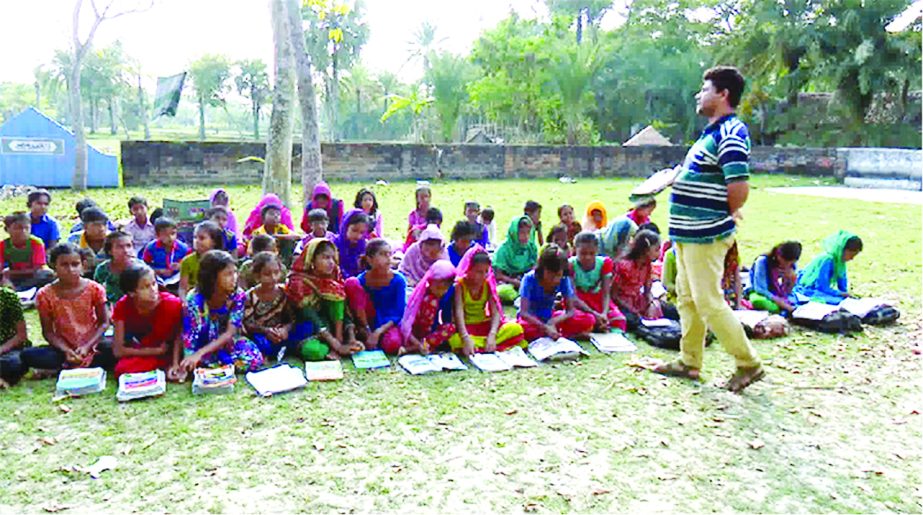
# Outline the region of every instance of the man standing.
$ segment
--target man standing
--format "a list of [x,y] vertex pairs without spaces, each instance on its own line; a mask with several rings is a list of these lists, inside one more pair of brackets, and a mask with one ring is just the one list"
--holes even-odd
[[736,117],[735,111],[744,88],[744,79],[736,68],[722,66],[707,70],[704,75],[702,88],[696,96],[698,114],[708,117],[709,124],[687,154],[682,170],[673,185],[669,217],[669,234],[676,247],[677,275],[676,281],[677,305],[682,325],[681,357],[678,361],[658,366],[654,371],[666,375],[698,379],[702,363],[707,328],[712,330],[727,352],[735,358],[737,369],[725,387],[737,393],[764,376],[764,371],[741,325],[724,299],[720,284],[726,254],[735,242],[735,219],[740,219],[739,210],[747,200],[748,190],[750,140],[747,126]]

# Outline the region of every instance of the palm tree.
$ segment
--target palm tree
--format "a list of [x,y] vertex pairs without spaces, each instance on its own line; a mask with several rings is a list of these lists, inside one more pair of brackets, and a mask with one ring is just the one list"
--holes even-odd
[[437,41],[437,27],[428,21],[423,21],[413,34],[411,39],[407,42],[409,54],[408,58],[405,64],[418,59],[422,60],[424,72],[430,70],[430,59],[439,44],[441,44],[447,38],[439,38]]

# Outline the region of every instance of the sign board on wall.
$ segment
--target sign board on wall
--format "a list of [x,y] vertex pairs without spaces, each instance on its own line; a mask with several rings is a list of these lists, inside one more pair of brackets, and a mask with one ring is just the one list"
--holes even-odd
[[50,155],[64,155],[65,151],[64,143],[64,139],[33,138],[29,137],[4,137],[0,139],[0,153],[9,154]]

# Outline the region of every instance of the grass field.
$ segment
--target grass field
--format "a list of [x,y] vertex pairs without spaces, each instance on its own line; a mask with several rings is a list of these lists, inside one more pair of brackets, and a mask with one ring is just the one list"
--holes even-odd
[[[303,512],[336,511],[554,512],[573,511],[921,512],[921,366],[912,351],[921,339],[921,207],[784,195],[766,191],[767,187],[814,184],[808,178],[755,177],[739,238],[744,264],[782,239],[798,239],[806,245],[802,266],[818,251],[820,240],[841,227],[862,235],[866,249],[849,267],[855,293],[895,299],[904,315],[897,326],[869,329],[854,338],[797,331],[787,338],[754,343],[767,364],[768,377],[738,397],[719,388],[734,366],[717,344],[706,352],[703,384],[665,379],[626,365],[637,356],[672,357],[640,342],[636,356],[592,354],[580,361],[492,375],[471,371],[414,378],[399,370],[359,373],[346,364],[346,379],[271,399],[258,399],[243,382],[230,397],[192,397],[188,385],[171,385],[163,398],[122,405],[115,402],[113,381],[103,395],[53,402],[53,380],[26,380],[0,396],[0,512]],[[625,180],[583,180],[573,185],[533,180],[436,183],[433,203],[444,210],[446,225],[461,217],[463,200],[473,198],[496,208],[500,233],[529,197],[542,203],[547,227],[556,219],[555,208],[565,200],[580,209],[593,199],[603,199],[617,215],[633,183]],[[116,218],[128,217],[127,198],[139,192],[158,205],[162,198],[204,198],[207,188],[96,190],[90,194]],[[413,202],[411,183],[377,187],[389,237],[400,235]],[[259,187],[231,187],[232,206],[242,220],[259,196]],[[76,194],[56,191],[51,213],[70,226]],[[74,469],[114,455],[119,465],[96,480]],[[333,184],[334,193],[350,200],[360,184]],[[23,198],[0,202],[2,212],[23,208]],[[40,339],[35,311],[28,312],[30,336]],[[653,217],[665,229],[666,201]]]

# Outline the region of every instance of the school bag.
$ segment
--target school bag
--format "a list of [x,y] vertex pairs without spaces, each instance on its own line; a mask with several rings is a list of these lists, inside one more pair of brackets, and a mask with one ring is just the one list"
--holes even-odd
[[770,315],[765,319],[756,324],[752,329],[745,325],[745,329],[750,337],[754,339],[771,339],[786,336],[790,331],[790,326],[787,320],[783,317],[779,315]]
[[666,319],[660,319],[658,325],[646,325],[642,320],[633,331],[649,344],[655,347],[671,350],[680,350],[681,328],[679,323],[675,321]]
[[845,334],[863,331],[861,319],[857,316],[836,306],[830,306],[820,303],[810,302],[795,309],[792,314],[792,320],[795,324],[822,332],[834,334]]
[[861,323],[872,325],[884,325],[892,323],[898,320],[900,316],[900,311],[895,307],[887,305],[883,305],[875,308],[868,312],[865,316],[861,318]]

